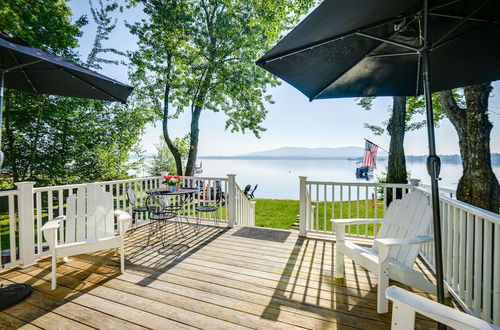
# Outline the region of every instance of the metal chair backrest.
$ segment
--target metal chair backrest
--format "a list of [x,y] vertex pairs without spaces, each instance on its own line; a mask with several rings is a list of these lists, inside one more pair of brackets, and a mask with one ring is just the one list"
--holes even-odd
[[248,194],[251,188],[251,185],[246,185],[244,191],[242,192],[246,195]]
[[251,192],[250,194],[251,198],[254,198],[254,193],[256,190],[258,186],[258,184],[256,184],[254,188]]
[[148,197],[146,200],[146,206],[148,210],[148,212],[155,214],[159,214],[165,211],[169,206],[169,202],[167,197],[163,195],[162,195],[158,192],[152,192]]
[[76,194],[72,194],[67,198],[66,219],[64,229],[65,233],[64,238],[60,237],[62,243],[70,243],[86,241],[91,241],[114,236],[115,232],[114,214],[113,195],[109,192],[105,192],[104,189],[97,184],[90,184],[78,188]]

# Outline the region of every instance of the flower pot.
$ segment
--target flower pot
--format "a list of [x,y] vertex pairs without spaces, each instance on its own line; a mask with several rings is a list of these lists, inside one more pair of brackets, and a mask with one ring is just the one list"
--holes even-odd
[[176,190],[176,186],[175,185],[171,185],[170,187],[169,185],[170,192],[175,192]]
[[180,185],[176,185],[176,191],[179,191],[181,189]]

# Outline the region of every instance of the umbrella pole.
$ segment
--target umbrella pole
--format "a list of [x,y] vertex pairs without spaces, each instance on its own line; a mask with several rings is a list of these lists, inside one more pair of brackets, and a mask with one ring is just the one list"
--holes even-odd
[[[435,268],[437,284],[437,296],[438,302],[444,304],[444,289],[443,266],[440,211],[439,188],[438,183],[441,164],[440,159],[436,153],[436,149],[433,112],[432,103],[432,95],[430,85],[430,59],[428,39],[428,0],[424,0],[423,17],[423,47],[420,55],[422,60],[424,97],[425,99],[427,128],[428,138],[429,156],[427,160],[427,170],[431,178],[431,189],[432,197],[433,219],[435,262]],[[438,329],[444,329],[448,328],[444,324],[438,323]]]

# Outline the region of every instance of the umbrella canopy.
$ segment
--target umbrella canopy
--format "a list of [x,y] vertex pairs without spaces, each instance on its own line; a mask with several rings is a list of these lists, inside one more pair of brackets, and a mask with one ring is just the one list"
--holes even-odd
[[433,223],[438,302],[444,303],[444,287],[438,181],[440,169],[440,161],[436,154],[432,102],[432,92],[500,79],[500,1],[483,0],[326,0],[317,8],[267,54],[257,61],[258,65],[285,80],[311,99],[370,96],[410,96],[424,94],[425,98],[429,154],[427,165],[432,188]]
[[[326,0],[270,51],[256,63],[291,84],[311,99],[369,96],[410,96],[423,94],[422,73],[422,64],[419,54],[423,46],[422,0]],[[430,46],[430,78],[432,92],[500,79],[500,2],[479,0],[447,0],[433,1],[429,0],[428,39]]]
[[0,74],[4,74],[4,87],[27,92],[95,99],[109,101],[117,101],[125,103],[133,88],[129,86],[88,69],[57,56],[32,47],[22,39],[10,37],[0,32]]

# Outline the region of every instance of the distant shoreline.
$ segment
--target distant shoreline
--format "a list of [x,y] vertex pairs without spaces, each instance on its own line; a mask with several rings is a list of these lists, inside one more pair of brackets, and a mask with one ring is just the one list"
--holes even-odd
[[[198,156],[198,159],[225,159],[248,160],[338,160],[357,161],[361,161],[364,159],[361,157],[323,157],[301,156],[240,156],[236,155],[234,156]],[[441,162],[446,163],[461,163],[461,157],[458,155],[439,155]],[[405,156],[407,162],[412,163],[416,163],[425,162],[428,157],[424,155],[420,156],[410,155]],[[500,154],[496,153],[491,155],[491,161],[492,165],[500,165]],[[377,160],[382,161],[388,160],[387,157],[377,157]]]

